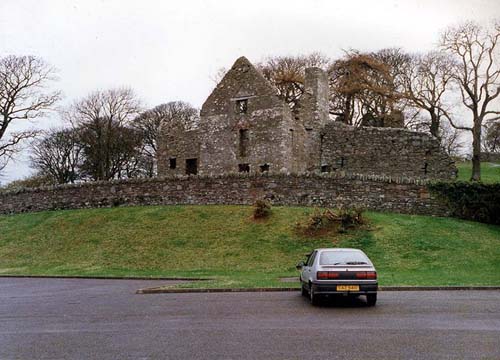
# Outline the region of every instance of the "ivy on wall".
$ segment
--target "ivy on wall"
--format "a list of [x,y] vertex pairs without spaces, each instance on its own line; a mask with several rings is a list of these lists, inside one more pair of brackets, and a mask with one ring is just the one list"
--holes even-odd
[[429,183],[428,187],[431,192],[446,203],[451,210],[453,216],[465,219],[494,224],[500,224],[500,183],[492,184],[486,184],[474,182],[437,182]]

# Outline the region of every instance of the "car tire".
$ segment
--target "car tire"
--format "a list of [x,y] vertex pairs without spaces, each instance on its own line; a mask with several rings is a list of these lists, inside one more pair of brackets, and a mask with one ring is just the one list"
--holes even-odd
[[308,293],[303,283],[301,283],[301,295],[305,297],[306,295],[307,297]]
[[310,301],[313,306],[315,306],[319,305],[319,296],[315,294],[314,290],[312,286],[312,284],[310,284],[309,295]]
[[367,301],[367,305],[370,306],[375,306],[377,301],[377,294],[375,293],[373,294],[368,294],[366,295]]

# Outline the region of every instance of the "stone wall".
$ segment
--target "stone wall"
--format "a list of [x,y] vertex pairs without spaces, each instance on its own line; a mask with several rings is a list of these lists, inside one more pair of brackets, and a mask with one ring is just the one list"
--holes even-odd
[[185,175],[187,166],[186,163],[189,159],[197,159],[197,163],[200,155],[199,131],[194,129],[190,130],[185,129],[181,122],[175,126],[171,126],[168,131],[163,131],[162,136],[162,141],[158,141],[158,173],[164,176]]
[[[450,157],[442,151],[437,140],[428,135],[402,129],[366,127],[357,128],[333,121],[329,118],[329,90],[327,73],[318,67],[305,69],[304,92],[292,109],[279,95],[276,88],[244,57],[240,57],[231,67],[202,106],[198,130],[194,132],[181,131],[174,126],[163,129],[159,140],[158,175],[162,177],[197,173],[201,175],[219,175],[237,172],[259,173],[264,172],[299,173],[344,171],[363,174],[432,179],[452,179],[456,177],[456,169]],[[402,112],[394,111],[380,122],[380,126],[402,127],[404,120]],[[188,171],[187,161],[195,163],[196,171]],[[176,168],[167,166],[172,158],[177,158]]]
[[293,148],[297,141],[297,130],[293,121],[290,109],[277,95],[276,91],[246,58],[242,57],[237,60],[202,106],[200,121],[200,174],[221,174],[239,171],[241,167],[250,172],[259,172],[263,169],[276,172],[285,171],[298,172],[296,158]]
[[457,170],[452,159],[441,149],[438,141],[427,134],[401,129],[370,127],[357,127],[349,126],[339,122],[335,122],[326,125],[321,140],[321,155],[323,170],[332,171],[345,171],[354,173],[373,174],[397,177],[406,177],[430,179],[452,179],[456,177]]
[[298,161],[304,165],[298,168],[309,172],[318,171],[321,163],[320,154],[320,134],[323,130],[324,126],[330,121],[329,116],[329,95],[328,78],[326,72],[318,68],[307,68],[305,72],[304,91],[297,104],[293,109],[294,119],[300,126],[302,131],[297,133],[303,135],[297,137],[303,150],[303,156],[297,157]]
[[500,163],[500,152],[496,153],[490,152],[482,152],[481,155],[481,161],[487,162]]
[[448,215],[448,209],[430,194],[424,182],[412,180],[397,180],[372,176],[350,175],[339,174],[333,175],[283,175],[279,174],[253,175],[230,174],[216,177],[194,176],[186,177],[150,179],[88,183],[36,189],[28,189],[17,192],[0,193],[0,213],[16,213],[48,210],[140,205],[208,204],[252,204],[258,199],[267,198],[275,205],[322,206],[334,207],[345,206],[359,206],[372,210],[434,215]]

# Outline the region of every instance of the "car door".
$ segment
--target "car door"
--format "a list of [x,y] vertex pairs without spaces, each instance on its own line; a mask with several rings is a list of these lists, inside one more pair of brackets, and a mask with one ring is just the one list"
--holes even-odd
[[317,252],[315,250],[309,257],[307,262],[304,267],[304,269],[302,273],[302,283],[303,281],[306,285],[307,286],[309,285],[309,281],[311,278],[314,261],[315,257]]

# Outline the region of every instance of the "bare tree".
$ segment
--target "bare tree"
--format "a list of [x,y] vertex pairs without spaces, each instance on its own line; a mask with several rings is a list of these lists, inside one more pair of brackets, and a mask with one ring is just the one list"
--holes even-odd
[[140,164],[140,152],[141,138],[139,133],[132,128],[120,124],[117,120],[109,121],[109,119],[103,118],[92,123],[92,126],[83,126],[77,130],[79,133],[79,143],[82,148],[83,160],[80,169],[83,178],[89,178],[92,180],[106,180],[126,178],[139,177],[141,173]]
[[96,91],[90,94],[86,97],[77,101],[62,114],[74,125],[86,124],[97,120],[105,118],[111,121],[115,121],[120,124],[124,124],[128,123],[137,116],[141,109],[141,104],[134,92],[129,88],[118,88],[102,91]]
[[0,171],[3,170],[8,163],[20,150],[19,145],[25,140],[34,138],[41,133],[37,130],[28,130],[26,131],[16,132],[12,133],[7,141],[0,142]]
[[[79,131],[85,157],[84,168],[89,177],[95,180],[106,180],[122,176],[122,166],[125,161],[121,156],[131,156],[130,145],[135,142],[135,135],[123,129],[138,115],[140,108],[140,103],[133,91],[127,88],[121,88],[102,91],[97,91],[76,102],[64,113],[64,117]],[[122,155],[117,153],[122,150]]]
[[401,48],[385,48],[371,53],[369,55],[381,61],[388,66],[388,70],[390,74],[394,81],[396,87],[402,87],[402,81],[401,77],[405,74],[407,64],[411,61],[411,55],[407,53]]
[[461,131],[452,127],[448,122],[444,121],[440,123],[440,131],[439,129],[441,149],[449,155],[455,157],[460,157],[461,152],[464,147],[464,144],[460,136]]
[[446,96],[450,91],[454,73],[454,64],[452,58],[445,53],[433,51],[425,54],[415,54],[411,56],[411,60],[404,65],[406,65],[399,77],[402,83],[402,96],[408,100],[411,104],[429,116],[425,121],[425,126],[428,132],[437,139],[441,139],[440,129],[442,120],[449,117],[449,107],[446,101]]
[[377,58],[370,54],[364,54],[354,50],[349,52],[341,59],[335,61],[329,70],[331,99],[330,113],[337,116],[342,121],[351,125],[359,125],[364,116],[373,116],[377,118],[382,118],[394,110],[397,99],[397,93],[395,90],[395,85],[390,66]]
[[[305,69],[309,67],[318,67],[327,70],[331,62],[329,58],[318,52],[314,52],[310,54],[294,56],[268,56],[255,65],[256,67],[269,82],[274,85],[277,90],[279,96],[292,108],[296,105],[300,97],[304,91],[304,83]],[[217,70],[215,74],[210,79],[217,84],[223,79],[228,70],[223,67]]]
[[228,71],[228,69],[224,67],[221,67],[216,70],[215,74],[214,74],[210,76],[210,80],[214,82],[216,86],[222,80]]
[[491,121],[486,127],[486,131],[484,139],[484,147],[485,151],[494,152],[500,152],[500,121]]
[[61,130],[52,130],[43,138],[35,140],[32,146],[31,162],[33,167],[42,175],[46,175],[53,179],[54,183],[62,184],[75,182],[79,177],[79,170],[82,160],[82,147],[79,142],[79,137],[76,129],[65,129]]
[[0,59],[0,170],[4,168],[12,156],[16,153],[18,145],[24,140],[35,136],[39,133],[33,130],[15,133],[7,139],[7,130],[13,121],[34,119],[43,116],[45,111],[49,110],[60,98],[60,93],[56,91],[51,91],[47,89],[50,82],[56,80],[54,68],[50,66],[41,59],[33,56],[7,56]]
[[410,129],[419,114],[419,109],[416,109],[410,101],[401,95],[404,89],[404,79],[408,65],[411,61],[411,55],[407,53],[401,48],[385,48],[374,52],[370,53],[371,56],[385,64],[388,72],[392,79],[392,83],[386,83],[389,87],[389,98],[380,97],[383,103],[387,101],[386,109],[389,108],[389,114],[382,114],[382,117],[388,118],[389,120],[400,113],[401,114],[400,121],[398,125]]
[[494,100],[500,95],[500,74],[498,42],[500,38],[500,23],[496,23],[490,28],[482,27],[472,22],[468,22],[451,28],[443,32],[440,43],[441,48],[453,56],[458,64],[454,69],[453,78],[459,86],[462,102],[472,115],[472,126],[460,125],[456,124],[450,116],[448,119],[454,128],[471,132],[473,140],[472,145],[472,173],[471,180],[476,181],[481,179],[480,161],[482,132],[483,124],[487,121],[496,121],[500,119],[500,112],[491,108]]
[[318,67],[326,70],[329,66],[330,60],[320,53],[316,52],[308,55],[290,56],[281,56],[269,57],[257,64],[257,67],[268,81],[269,81],[277,88],[279,96],[282,98],[293,108],[304,91],[304,83],[305,69],[309,67]]

